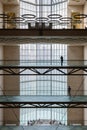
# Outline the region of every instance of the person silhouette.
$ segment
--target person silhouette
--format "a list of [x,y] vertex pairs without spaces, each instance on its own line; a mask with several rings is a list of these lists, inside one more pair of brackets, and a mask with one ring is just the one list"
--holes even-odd
[[71,96],[71,88],[72,87],[68,86],[68,96]]
[[60,57],[61,61],[61,67],[63,64],[63,56]]

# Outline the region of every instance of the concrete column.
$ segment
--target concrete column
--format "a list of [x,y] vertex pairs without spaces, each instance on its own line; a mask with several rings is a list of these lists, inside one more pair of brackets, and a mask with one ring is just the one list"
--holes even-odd
[[[4,76],[4,95],[19,95],[20,85],[20,77],[18,76]],[[20,119],[19,115],[20,117],[19,113],[19,109],[4,109],[4,124],[19,124],[19,117]],[[19,60],[19,46],[4,46],[4,60]]]
[[[84,95],[87,95],[87,76],[84,76]],[[84,57],[85,63],[87,66],[87,45],[85,46],[84,47]],[[87,108],[85,108],[84,111],[84,125],[87,125]]]
[[[83,76],[68,76],[67,79],[68,85],[72,86],[71,87],[71,95],[83,95],[83,91],[84,89],[83,88],[84,84],[84,80]],[[72,108],[68,109],[68,124],[82,124],[82,126],[84,122],[83,121],[84,118],[83,113],[84,110],[79,108],[80,109],[75,108],[71,109]],[[68,53],[67,51],[68,55],[67,53],[68,59],[68,60],[74,60],[78,61],[79,60],[83,60],[83,56],[84,58],[83,53],[84,47],[82,46],[68,46]],[[67,61],[69,62],[71,61]],[[73,63],[72,65],[74,65]]]
[[[3,76],[0,76],[0,95],[4,94],[3,93]],[[2,64],[3,56],[3,46],[0,46],[0,64]],[[3,123],[3,110],[4,109],[0,108],[0,125],[4,124]],[[1,70],[0,72],[1,74]],[[3,71],[2,72],[3,74]]]
[[[87,14],[87,1],[85,1],[84,7],[83,14]],[[84,19],[84,28],[86,28],[87,30],[87,19]]]
[[[3,14],[3,5],[0,1],[0,14]],[[0,18],[0,28],[3,28],[3,20],[4,19]]]

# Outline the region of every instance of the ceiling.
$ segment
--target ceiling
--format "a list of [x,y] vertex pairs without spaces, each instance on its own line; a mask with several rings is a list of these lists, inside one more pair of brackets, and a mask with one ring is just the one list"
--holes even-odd
[[68,0],[68,4],[71,5],[84,5],[84,4],[86,0]]
[[[68,0],[68,4],[71,5],[83,5],[84,4],[86,0]],[[0,0],[3,4],[19,4],[19,0]],[[58,3],[60,1],[61,3],[61,0],[52,0],[54,4],[55,3]],[[30,1],[35,2],[35,0],[34,0],[25,0],[30,2],[32,2]],[[64,1],[66,0],[62,0]],[[44,0],[44,2],[45,2],[45,1]],[[48,3],[48,2],[47,1],[47,3]]]
[[[68,0],[68,2],[69,5],[84,5],[84,4],[86,0]],[[4,4],[19,4],[19,0],[2,0],[0,1]],[[64,1],[60,0],[52,0],[52,1],[54,4],[60,2],[67,1],[67,0],[62,0]],[[24,1],[35,2],[35,0],[34,0],[26,0]],[[47,0],[44,0],[45,4],[46,2],[45,1]],[[48,3],[48,2],[47,1],[47,3]]]
[[19,0],[26,3],[28,3],[33,4],[39,6],[50,6],[59,4],[69,1],[67,0]]
[[2,0],[0,1],[4,4],[14,4],[15,5],[19,4],[19,0]]

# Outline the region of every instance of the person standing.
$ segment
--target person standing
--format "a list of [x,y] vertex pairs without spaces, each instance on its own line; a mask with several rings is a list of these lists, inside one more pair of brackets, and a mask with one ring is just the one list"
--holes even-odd
[[68,86],[68,96],[71,96],[71,88],[72,87]]
[[60,57],[61,61],[61,67],[63,64],[63,56]]

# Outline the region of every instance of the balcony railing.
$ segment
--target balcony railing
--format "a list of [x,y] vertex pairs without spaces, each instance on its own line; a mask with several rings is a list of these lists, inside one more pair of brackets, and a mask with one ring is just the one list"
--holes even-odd
[[61,61],[61,59],[57,59],[59,60],[0,60],[0,66],[36,66],[34,67],[39,66],[44,66],[42,67],[49,66],[47,67],[52,66],[56,66],[54,67],[58,66],[61,66],[61,62],[63,62],[62,65],[65,66],[82,66],[86,67],[87,65],[87,60],[65,60]]
[[[8,94],[9,95],[15,95],[13,96],[18,95],[18,93],[21,93],[19,95],[32,95],[30,96],[35,95],[40,96],[38,95],[43,96],[45,95],[45,96],[49,95],[56,96],[54,95],[63,96],[61,95],[66,96],[68,96],[68,90],[60,90],[62,89],[58,90],[60,89],[56,90],[42,90],[44,89],[40,90],[34,89],[36,90],[29,89],[31,90],[27,89],[25,88],[27,87],[23,88],[24,89],[19,91],[21,92],[18,91],[20,90],[13,90],[9,89],[11,90],[6,90],[0,91],[0,94],[4,95]],[[71,90],[71,96],[84,96],[84,90],[80,90],[76,89],[77,90]],[[87,95],[87,90],[85,90],[85,95]],[[31,88],[33,87],[32,85]],[[50,89],[52,89],[51,87]]]
[[[7,121],[0,121],[0,124],[4,124],[6,126],[17,126],[17,124],[21,122],[21,127],[22,125],[25,126],[44,126],[48,125],[51,126],[49,125],[60,126],[83,126],[84,123],[87,124],[87,120],[63,120],[65,119],[61,120],[49,119],[39,119],[31,120],[33,119],[27,120],[26,119],[23,121],[20,120],[19,122],[17,121],[5,120]],[[52,108],[53,111],[52,112],[54,111],[55,112]]]

